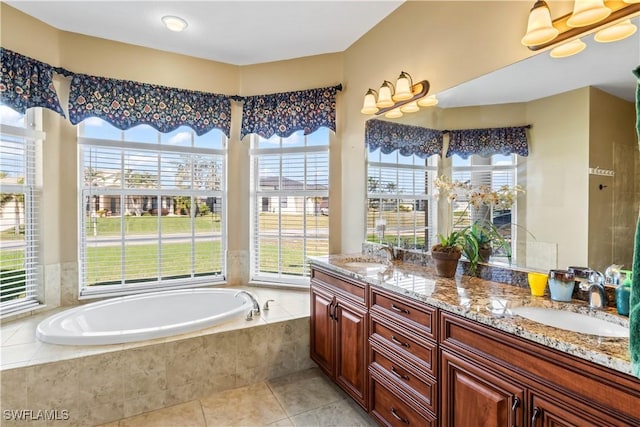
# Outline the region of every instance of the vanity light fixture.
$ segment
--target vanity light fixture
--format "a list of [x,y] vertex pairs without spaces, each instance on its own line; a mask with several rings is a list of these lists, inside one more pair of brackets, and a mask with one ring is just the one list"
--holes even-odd
[[365,95],[362,108],[361,113],[369,115],[373,114],[377,115],[384,114],[389,118],[396,118],[400,117],[405,113],[419,112],[420,106],[432,106],[437,104],[437,100],[434,95],[426,97],[430,87],[429,82],[425,80],[418,82],[414,84],[410,74],[402,71],[396,81],[395,87],[391,82],[385,80],[377,91],[369,88]]
[[179,32],[183,31],[187,28],[188,24],[185,20],[179,17],[170,15],[166,15],[161,18],[162,23],[164,24],[166,28],[170,30],[175,32]]
[[570,56],[583,50],[586,46],[580,38],[595,32],[595,40],[599,42],[610,42],[621,40],[634,34],[638,28],[629,20],[640,15],[640,0],[609,1],[605,0],[575,0],[572,13],[563,16],[552,20],[548,4],[543,0],[537,0],[530,12],[526,34],[521,40],[522,44],[534,51],[555,45],[549,54],[555,58]]

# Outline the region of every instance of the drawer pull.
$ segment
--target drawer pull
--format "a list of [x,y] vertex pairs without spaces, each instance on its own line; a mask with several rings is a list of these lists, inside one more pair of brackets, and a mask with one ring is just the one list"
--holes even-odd
[[399,312],[408,315],[410,314],[409,310],[402,308],[399,307],[394,304],[392,304],[391,307],[391,309],[397,312]]
[[512,412],[513,426],[511,427],[517,427],[517,422],[516,424],[517,416],[517,408],[519,407],[520,403],[520,399],[516,396],[514,396],[514,398],[512,406]]
[[537,408],[534,408],[533,414],[531,420],[531,426],[534,427],[537,425],[537,421],[540,416],[542,415],[542,411],[540,408],[536,407]]
[[393,342],[396,344],[406,348],[408,348],[411,346],[407,343],[403,342],[399,340],[393,335],[391,337],[392,342]]
[[391,373],[396,376],[396,377],[404,380],[409,381],[410,377],[408,375],[400,374],[397,370],[395,366],[391,366]]
[[395,408],[393,408],[392,406],[391,411],[392,416],[403,423],[408,425],[409,424],[409,420],[400,416],[397,412]]

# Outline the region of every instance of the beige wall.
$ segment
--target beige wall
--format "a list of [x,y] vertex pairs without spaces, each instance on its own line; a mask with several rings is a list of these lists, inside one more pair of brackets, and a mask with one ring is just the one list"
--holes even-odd
[[637,148],[637,139],[633,124],[635,120],[635,107],[633,103],[617,98],[592,87],[590,91],[589,167],[615,171],[615,176],[589,175],[589,266],[603,271],[608,266],[615,263],[631,268],[633,253],[633,242],[636,214],[640,209],[639,197],[640,185],[638,166],[640,162],[640,154]]
[[[363,139],[365,117],[359,113],[362,97],[368,87],[375,87],[385,80],[394,80],[402,69],[418,79],[429,79],[433,94],[532,55],[519,42],[530,4],[526,2],[411,2],[403,5],[344,52],[272,63],[240,67],[59,31],[4,4],[0,5],[2,46],[46,62],[78,72],[217,93],[246,95],[303,89],[343,83],[344,91],[338,95],[337,132],[331,141],[330,205],[333,214],[330,225],[330,249],[332,253],[358,251],[364,238],[365,158]],[[75,129],[66,121],[47,111],[44,116],[47,139],[45,146],[45,171],[48,208],[45,220],[45,264],[77,263],[77,194]],[[229,190],[228,215],[229,247],[228,276],[232,283],[244,281],[248,276],[249,217],[249,169],[247,141],[238,141],[240,105],[232,105],[233,120],[229,151]],[[62,291],[64,303],[73,299],[65,281]]]

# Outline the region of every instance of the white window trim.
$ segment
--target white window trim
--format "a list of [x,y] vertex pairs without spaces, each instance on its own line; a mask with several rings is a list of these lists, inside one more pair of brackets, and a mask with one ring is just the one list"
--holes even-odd
[[[221,156],[223,160],[222,183],[221,190],[217,191],[192,189],[188,190],[180,190],[182,195],[194,197],[220,197],[224,200],[220,230],[221,235],[222,271],[220,275],[193,276],[188,278],[170,279],[162,279],[155,281],[142,281],[138,283],[99,285],[87,286],[84,282],[84,269],[83,248],[84,242],[78,247],[79,273],[79,300],[111,296],[117,296],[159,291],[173,289],[182,289],[205,286],[226,284],[227,210],[227,184],[228,150],[190,146],[177,146],[160,143],[160,133],[158,133],[158,143],[149,143],[123,140],[125,131],[121,131],[121,140],[106,139],[78,136],[77,140],[79,148],[78,153],[78,235],[84,240],[84,189],[82,185],[82,147],[101,147],[127,150],[161,152],[212,155]],[[92,189],[92,195],[139,195],[143,191],[158,197],[175,195],[176,191],[172,189],[106,188],[102,189]],[[83,122],[78,125],[78,134],[80,135]],[[195,242],[196,238],[192,231],[191,241]],[[124,237],[121,230],[120,238],[124,243]],[[227,146],[229,141],[225,136]],[[157,236],[161,237],[161,230]]]

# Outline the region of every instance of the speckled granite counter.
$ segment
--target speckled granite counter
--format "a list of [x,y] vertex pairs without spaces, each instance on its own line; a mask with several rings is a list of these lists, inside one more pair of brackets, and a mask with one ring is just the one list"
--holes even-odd
[[382,268],[374,268],[354,267],[354,263],[365,261],[383,263],[388,263],[378,258],[364,256],[360,254],[346,254],[310,258],[311,264],[327,268],[347,276],[409,297],[446,311],[454,313],[517,336],[627,374],[631,374],[628,338],[611,338],[582,334],[549,326],[529,320],[511,313],[511,308],[520,306],[543,307],[579,312],[604,319],[628,327],[628,319],[617,315],[613,309],[593,311],[583,302],[561,303],[553,301],[546,297],[531,297],[529,290],[472,277],[457,275],[453,280],[437,277],[433,268],[408,263],[397,262]]

